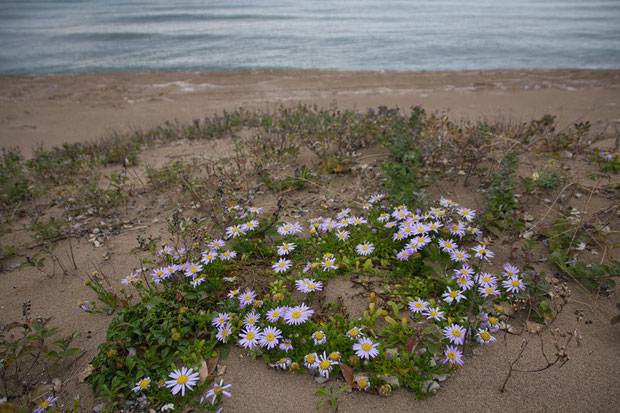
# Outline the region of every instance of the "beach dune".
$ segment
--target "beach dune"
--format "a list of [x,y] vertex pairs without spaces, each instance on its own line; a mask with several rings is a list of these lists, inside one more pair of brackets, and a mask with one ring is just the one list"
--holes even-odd
[[549,113],[557,116],[560,127],[587,120],[600,132],[614,133],[620,121],[620,70],[497,70],[492,71],[436,72],[416,72],[266,71],[207,73],[186,72],[93,74],[38,76],[0,76],[0,146],[20,146],[26,154],[36,145],[48,147],[64,143],[97,139],[114,132],[125,133],[137,128],[147,129],[168,121],[187,122],[227,110],[244,108],[268,111],[280,105],[316,104],[324,108],[335,102],[339,108],[353,108],[363,110],[381,105],[407,108],[420,103],[427,111],[444,113],[455,120],[526,121]]

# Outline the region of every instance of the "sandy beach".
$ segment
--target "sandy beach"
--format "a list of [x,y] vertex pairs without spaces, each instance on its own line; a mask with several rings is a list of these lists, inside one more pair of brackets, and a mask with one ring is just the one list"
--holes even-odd
[[614,133],[620,120],[620,70],[558,70],[538,71],[502,70],[495,71],[443,72],[382,72],[270,71],[213,73],[171,73],[95,74],[22,77],[0,77],[0,146],[18,145],[26,152],[35,145],[53,146],[64,143],[96,139],[114,132],[127,132],[136,128],[147,129],[168,121],[190,122],[194,119],[237,108],[258,109],[266,112],[278,106],[311,103],[326,107],[335,102],[339,107],[363,110],[381,105],[406,109],[419,103],[428,110],[448,114],[452,119],[526,121],[552,113],[563,127],[588,119],[598,131]]
[[[227,110],[242,108],[269,112],[281,105],[314,104],[324,108],[332,104],[362,111],[382,105],[406,109],[419,104],[429,112],[444,114],[457,121],[489,121],[526,122],[549,113],[557,117],[560,129],[578,122],[591,121],[595,133],[606,137],[600,142],[615,150],[620,128],[620,70],[560,70],[538,71],[500,70],[461,72],[385,72],[273,71],[213,73],[135,73],[0,77],[0,147],[20,147],[27,156],[35,145],[49,147],[67,142],[89,141],[138,129],[149,129],[167,121],[184,123]],[[498,342],[487,348],[476,348],[463,367],[443,383],[437,395],[421,401],[402,389],[387,398],[355,392],[339,395],[339,412],[502,412],[617,412],[620,408],[620,346],[620,327],[609,323],[618,297],[604,297],[572,285],[572,298],[553,325],[562,331],[577,335],[568,348],[570,360],[560,368],[556,366],[533,373],[513,373],[503,393],[499,391],[526,335],[497,334]],[[71,254],[76,253],[78,270],[70,277],[45,278],[33,267],[0,273],[0,323],[18,320],[24,299],[30,299],[37,314],[51,315],[64,331],[81,330],[79,345],[86,354],[63,373],[63,402],[67,409],[75,393],[81,395],[84,412],[91,412],[95,404],[89,386],[79,378],[97,352],[111,318],[107,314],[91,315],[75,311],[76,301],[94,298],[83,284],[95,262],[117,282],[137,265],[138,257],[127,252],[136,245],[136,235],[168,237],[166,220],[174,207],[159,195],[156,202],[137,201],[140,223],[132,222],[95,248],[85,237],[73,242]],[[269,368],[262,360],[252,360],[236,347],[222,364],[226,364],[225,381],[233,384],[233,398],[225,402],[224,412],[329,412],[329,407],[317,408],[316,384],[311,374],[290,374]],[[544,355],[535,336],[517,365],[524,370],[535,370],[546,364],[545,357],[554,358],[554,336],[547,331],[543,336]],[[146,163],[172,159],[170,153],[218,152],[214,142],[151,148],[139,156]],[[445,185],[458,202],[480,202],[470,190]],[[33,242],[16,233],[4,239],[24,249]],[[498,255],[507,260],[512,252],[498,239],[496,245]],[[68,262],[68,246],[64,242],[57,252]],[[428,191],[439,200],[439,187]],[[339,183],[341,189],[344,195],[350,189]],[[87,225],[98,226],[97,217]],[[581,209],[586,198],[576,201]],[[556,271],[547,263],[547,271]],[[574,173],[569,165],[566,174]]]

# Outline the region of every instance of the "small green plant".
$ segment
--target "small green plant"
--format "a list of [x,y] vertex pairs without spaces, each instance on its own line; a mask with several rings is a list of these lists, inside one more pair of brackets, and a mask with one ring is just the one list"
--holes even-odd
[[323,397],[327,397],[328,399],[317,404],[317,408],[322,408],[328,401],[330,405],[334,412],[338,412],[338,403],[337,396],[345,391],[349,391],[352,389],[346,385],[342,386],[337,390],[335,390],[334,386],[330,384],[329,390],[323,387],[319,387],[316,394]]
[[16,203],[27,199],[33,197],[31,183],[23,168],[24,164],[23,157],[20,150],[16,148],[8,149],[3,148],[0,160],[0,200],[6,207],[15,205]]
[[416,141],[424,114],[423,108],[415,107],[409,120],[402,117],[393,122],[386,136],[384,143],[390,150],[393,160],[386,161],[382,166],[385,173],[385,186],[395,203],[412,206],[425,206],[426,198],[423,188],[425,184],[421,171],[422,167],[422,155]]
[[54,240],[62,237],[65,232],[66,222],[61,219],[50,218],[49,220],[42,219],[35,221],[30,224],[29,230],[33,232],[33,238],[38,241],[45,241]]
[[483,196],[485,208],[487,212],[487,225],[496,225],[503,229],[517,230],[524,226],[518,213],[520,206],[515,193],[517,186],[516,178],[519,159],[517,152],[513,151],[509,151],[502,159],[499,167],[499,171],[492,174],[488,190]]
[[74,332],[68,336],[54,339],[53,337],[62,331],[58,327],[48,328],[51,318],[31,320],[30,315],[31,307],[30,302],[25,302],[23,306],[23,320],[19,322],[13,322],[6,325],[0,325],[0,384],[0,393],[10,401],[25,402],[25,397],[40,381],[42,376],[50,383],[65,360],[79,352],[79,348],[70,347],[79,334]]
[[555,189],[559,184],[561,180],[561,176],[555,171],[551,172],[544,172],[539,173],[536,172],[531,175],[533,176],[527,178],[523,178],[522,181],[524,187],[527,192],[532,193],[538,193]]
[[569,218],[560,219],[548,228],[541,232],[546,237],[545,242],[551,252],[550,259],[562,272],[592,289],[598,289],[611,290],[615,285],[614,277],[618,276],[620,269],[619,265],[617,261],[612,261],[607,265],[600,263],[593,263],[589,265],[577,260],[574,256],[576,252],[585,249],[589,243],[593,240],[593,232],[569,217]]

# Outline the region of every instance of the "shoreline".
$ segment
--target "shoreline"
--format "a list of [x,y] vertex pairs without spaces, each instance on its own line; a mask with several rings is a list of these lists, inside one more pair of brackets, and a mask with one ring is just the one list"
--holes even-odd
[[363,110],[382,105],[407,109],[419,103],[428,111],[445,114],[455,121],[504,120],[523,122],[549,114],[557,116],[561,128],[588,119],[597,132],[613,133],[620,118],[620,70],[602,69],[543,69],[537,70],[500,70],[444,71],[357,71],[277,70],[210,72],[151,72],[16,76],[0,76],[0,147],[18,146],[26,153],[39,144],[49,147],[67,142],[92,141],[113,133],[127,133],[136,129],[148,129],[169,121],[187,122],[227,110],[242,109],[268,111],[281,105],[310,104],[327,107],[334,103],[340,108]]

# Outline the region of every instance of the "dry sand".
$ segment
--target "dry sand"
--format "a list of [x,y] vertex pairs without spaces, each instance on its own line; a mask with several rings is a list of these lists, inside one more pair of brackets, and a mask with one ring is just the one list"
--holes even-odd
[[[21,146],[25,151],[37,144],[51,145],[99,138],[109,132],[152,127],[166,120],[185,122],[227,109],[242,107],[268,110],[280,104],[313,103],[326,106],[335,101],[341,107],[354,107],[362,110],[380,105],[407,107],[420,103],[429,110],[443,112],[457,118],[526,121],[547,113],[558,116],[563,126],[587,119],[600,131],[616,136],[620,118],[620,71],[560,71],[431,72],[414,73],[370,72],[293,72],[100,74],[68,76],[0,77],[0,146]],[[358,392],[340,395],[340,412],[395,412],[426,411],[449,412],[607,412],[620,411],[620,328],[609,324],[616,299],[596,298],[573,285],[573,298],[553,326],[565,331],[577,331],[582,338],[580,347],[573,339],[568,349],[571,360],[561,368],[555,367],[536,373],[514,373],[503,394],[499,390],[524,338],[529,335],[498,335],[498,343],[486,348],[479,348],[460,370],[445,382],[436,396],[420,402],[407,391],[396,391],[391,398],[383,398]],[[77,329],[83,332],[79,344],[88,352],[64,373],[64,403],[77,393],[82,395],[83,411],[90,411],[93,402],[88,385],[78,383],[77,377],[95,353],[97,344],[103,341],[110,316],[96,316],[74,311],[77,300],[92,296],[82,284],[94,261],[117,281],[137,265],[139,258],[126,252],[135,245],[136,230],[130,229],[112,238],[104,249],[115,258],[108,261],[85,240],[73,245],[81,275],[46,279],[32,268],[0,274],[0,323],[19,319],[23,299],[31,299],[36,314],[49,315],[66,331]],[[309,374],[293,375],[269,369],[262,361],[252,361],[235,348],[224,363],[228,367],[223,379],[232,384],[233,399],[225,401],[225,412],[301,412],[330,411],[327,407],[317,411],[316,385]],[[538,341],[534,337],[518,366],[522,369],[535,369],[546,364]],[[155,221],[142,233],[166,236],[165,223]],[[546,333],[544,350],[550,359],[555,359],[551,335]],[[574,315],[577,310],[583,311],[583,319]]]
[[312,103],[325,107],[334,102],[341,107],[364,109],[381,105],[398,106],[405,109],[420,103],[428,110],[444,112],[453,118],[526,121],[549,113],[557,116],[561,126],[588,119],[600,130],[615,132],[620,120],[620,71],[568,70],[545,71],[392,72],[276,71],[214,73],[173,73],[93,74],[66,76],[0,77],[0,146],[20,145],[25,151],[38,144],[52,145],[98,138],[113,131],[125,132],[135,128],[150,128],[166,120],[183,122],[239,107],[268,110],[281,104]]

